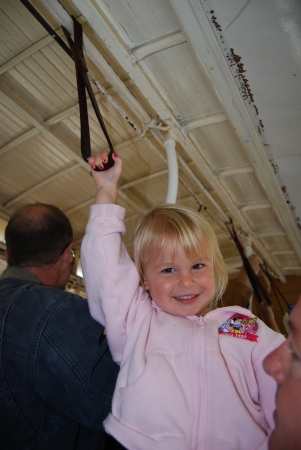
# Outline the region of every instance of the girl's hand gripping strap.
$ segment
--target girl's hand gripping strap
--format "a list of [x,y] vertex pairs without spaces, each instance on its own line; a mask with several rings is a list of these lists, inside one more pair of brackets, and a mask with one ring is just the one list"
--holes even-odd
[[[88,163],[88,157],[91,156],[91,149],[89,125],[88,110],[87,108],[86,89],[88,93],[96,115],[107,141],[110,149],[108,156],[108,161],[104,166],[103,171],[107,170],[113,166],[114,164],[113,156],[114,150],[96,100],[87,74],[88,70],[84,59],[83,48],[83,43],[82,26],[72,15],[74,26],[74,43],[67,30],[63,26],[62,28],[66,37],[71,50],[73,59],[75,64],[76,72],[78,95],[80,112],[81,134],[81,151],[83,159]],[[97,167],[93,170],[100,171]]]

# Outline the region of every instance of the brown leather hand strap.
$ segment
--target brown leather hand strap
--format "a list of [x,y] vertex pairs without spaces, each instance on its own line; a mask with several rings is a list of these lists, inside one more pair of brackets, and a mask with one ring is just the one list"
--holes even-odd
[[[108,133],[97,103],[87,74],[88,70],[85,61],[83,51],[83,36],[81,24],[72,16],[74,27],[74,43],[67,30],[63,26],[62,28],[69,44],[70,50],[64,42],[43,18],[33,6],[26,0],[20,0],[21,2],[56,41],[67,54],[74,60],[76,71],[77,84],[80,112],[81,134],[81,150],[82,156],[85,161],[88,161],[88,157],[91,156],[91,149],[89,123],[86,93],[87,90],[96,115],[108,143],[110,151],[108,157],[108,163],[105,164],[103,170],[107,170],[114,165],[113,156],[114,150]],[[100,171],[97,167],[95,170]]]
[[[114,165],[113,156],[114,150],[103,119],[96,100],[87,74],[88,70],[84,58],[83,49],[82,26],[72,15],[74,26],[74,42],[66,29],[62,27],[70,47],[75,65],[76,71],[77,85],[80,111],[81,133],[81,150],[83,158],[86,162],[91,154],[90,132],[89,128],[88,107],[87,109],[86,89],[89,96],[96,115],[108,143],[110,151],[108,157],[108,163],[105,164],[103,170],[107,170]],[[97,167],[95,170],[99,170]]]

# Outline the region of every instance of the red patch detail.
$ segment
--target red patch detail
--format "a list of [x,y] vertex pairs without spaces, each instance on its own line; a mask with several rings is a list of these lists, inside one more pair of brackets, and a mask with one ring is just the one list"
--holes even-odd
[[258,337],[257,333],[258,327],[257,317],[248,317],[248,316],[237,313],[233,315],[219,328],[218,333],[221,334],[236,338],[245,339],[257,342]]

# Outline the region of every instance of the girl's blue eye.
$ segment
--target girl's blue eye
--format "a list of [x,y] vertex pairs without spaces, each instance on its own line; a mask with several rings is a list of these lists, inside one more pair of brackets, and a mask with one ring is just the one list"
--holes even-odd
[[162,272],[163,273],[173,273],[175,269],[173,268],[165,268],[167,269],[163,269]]
[[196,264],[191,268],[195,270],[200,269],[205,265],[201,263],[198,263]]

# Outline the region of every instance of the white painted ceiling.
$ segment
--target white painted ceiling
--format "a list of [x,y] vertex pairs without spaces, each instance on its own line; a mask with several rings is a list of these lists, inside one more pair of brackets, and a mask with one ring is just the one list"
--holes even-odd
[[[30,2],[64,40],[61,28],[62,17],[53,14],[58,5],[81,22],[84,30],[85,56],[94,90],[116,152],[124,159],[124,169],[120,183],[119,203],[128,209],[126,244],[130,241],[131,218],[136,212],[165,200],[168,186],[168,167],[164,142],[171,132],[175,138],[179,169],[179,184],[177,202],[202,210],[216,231],[224,257],[233,274],[240,265],[238,253],[227,232],[224,222],[231,218],[243,242],[251,242],[253,248],[267,264],[271,272],[283,281],[290,275],[301,275],[301,176],[301,114],[300,110],[301,90],[301,2],[297,0],[112,0],[33,0]],[[94,194],[94,187],[87,164],[80,157],[80,128],[74,63],[19,0],[0,0],[0,217],[5,221],[23,205],[37,201],[56,204],[68,215],[74,228],[76,248],[80,246]],[[92,148],[95,153],[108,147],[93,111],[89,105]]]

